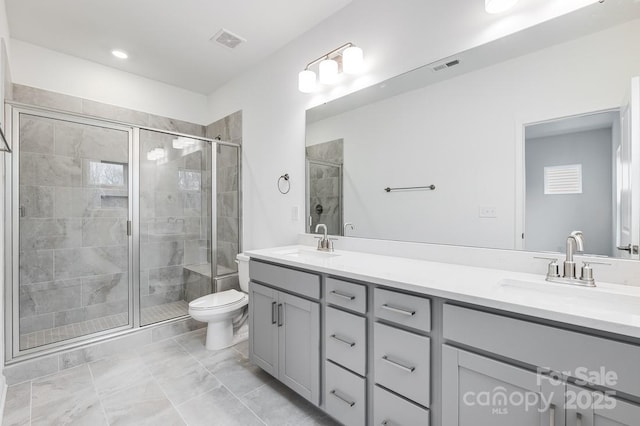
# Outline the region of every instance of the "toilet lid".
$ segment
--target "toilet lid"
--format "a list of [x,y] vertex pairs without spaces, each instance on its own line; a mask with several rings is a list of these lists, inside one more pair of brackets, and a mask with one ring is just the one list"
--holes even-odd
[[189,308],[194,309],[210,309],[210,308],[226,306],[232,304],[242,301],[246,296],[246,294],[233,289],[211,294],[196,299],[189,303]]

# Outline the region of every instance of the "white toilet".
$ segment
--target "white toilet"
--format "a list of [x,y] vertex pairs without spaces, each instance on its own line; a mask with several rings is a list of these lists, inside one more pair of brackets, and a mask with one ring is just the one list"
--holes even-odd
[[242,292],[233,289],[207,295],[194,300],[189,303],[189,315],[196,321],[207,322],[206,349],[211,350],[219,350],[233,345],[234,326],[243,321],[246,317],[245,307],[248,303],[248,295],[249,275],[248,271],[249,257],[241,253],[237,255],[239,282]]

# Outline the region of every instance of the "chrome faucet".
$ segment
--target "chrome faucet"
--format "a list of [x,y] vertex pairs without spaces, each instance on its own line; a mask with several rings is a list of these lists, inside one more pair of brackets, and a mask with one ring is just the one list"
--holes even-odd
[[317,234],[320,228],[324,229],[323,230],[323,237],[314,237],[319,239],[317,249],[323,251],[332,251],[334,250],[333,246],[332,239],[328,238],[328,233],[327,226],[321,223],[316,225],[315,230]]
[[584,261],[581,270],[581,274],[580,278],[576,278],[576,264],[574,260],[574,253],[584,252],[584,234],[580,231],[574,231],[567,237],[566,246],[566,258],[563,264],[563,276],[560,276],[559,271],[558,258],[535,257],[541,259],[546,259],[551,261],[548,266],[546,281],[591,287],[596,287],[593,275],[593,270],[590,264],[596,264],[609,265],[608,263],[596,262],[590,262]]
[[574,231],[567,237],[566,246],[566,258],[564,262],[564,278],[572,279],[576,278],[576,265],[574,259],[574,253],[584,251],[584,237],[582,231]]
[[354,230],[355,229],[353,224],[349,222],[345,222],[343,226],[343,235],[346,236],[347,231],[347,227],[348,228],[352,230]]

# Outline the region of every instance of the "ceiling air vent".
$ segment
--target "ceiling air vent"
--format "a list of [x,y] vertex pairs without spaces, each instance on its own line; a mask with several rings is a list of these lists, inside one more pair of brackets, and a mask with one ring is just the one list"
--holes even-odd
[[247,41],[245,39],[225,29],[222,29],[216,33],[210,40],[218,43],[226,47],[231,49],[235,48],[242,43]]
[[445,63],[439,64],[433,67],[434,72],[435,71],[439,71],[445,69],[450,68],[459,64],[461,62],[460,61],[456,59]]

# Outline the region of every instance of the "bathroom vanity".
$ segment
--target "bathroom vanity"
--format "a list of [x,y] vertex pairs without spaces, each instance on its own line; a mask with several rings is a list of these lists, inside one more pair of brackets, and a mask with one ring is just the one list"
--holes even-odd
[[592,289],[545,283],[544,276],[346,251],[325,254],[305,245],[250,251],[250,360],[345,425],[399,425],[490,426],[565,425],[569,426],[640,425],[640,288],[602,283]]

